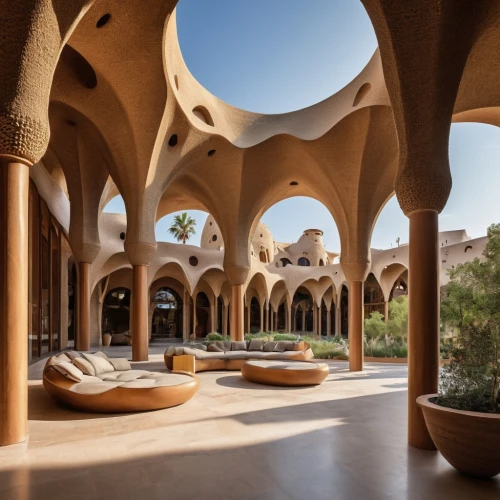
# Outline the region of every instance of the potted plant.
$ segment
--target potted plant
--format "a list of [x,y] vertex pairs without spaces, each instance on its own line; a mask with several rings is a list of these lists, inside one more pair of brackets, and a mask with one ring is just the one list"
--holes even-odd
[[450,272],[450,281],[441,309],[442,320],[457,331],[456,341],[451,351],[451,362],[442,369],[438,394],[421,396],[416,401],[422,409],[427,426],[435,445],[449,463],[461,472],[478,477],[492,477],[500,473],[500,401],[499,396],[500,374],[500,225],[491,225],[488,231],[488,240],[482,260],[476,258],[471,262],[458,266]]

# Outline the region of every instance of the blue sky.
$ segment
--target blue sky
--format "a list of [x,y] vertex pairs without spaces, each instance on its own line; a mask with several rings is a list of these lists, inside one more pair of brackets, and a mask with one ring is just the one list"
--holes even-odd
[[[180,0],[177,9],[177,21],[181,51],[188,67],[197,80],[216,96],[233,105],[248,110],[266,113],[282,113],[314,104],[330,96],[351,81],[367,63],[377,46],[375,34],[361,2],[350,0],[311,0],[307,2],[296,0],[211,0]],[[447,205],[440,217],[440,230],[466,229],[471,237],[484,236],[489,223],[500,222],[500,170],[497,165],[500,154],[500,128],[481,124],[453,124],[450,137],[450,161],[453,179],[453,189]],[[296,242],[305,228],[316,227],[324,230],[324,240],[328,250],[337,252],[340,248],[338,232],[328,211],[317,201],[306,198],[291,198],[270,208],[262,217],[277,241]],[[408,242],[408,220],[401,212],[396,199],[392,198],[381,212],[373,233],[372,244],[373,248],[389,248],[399,235],[401,242]],[[158,241],[173,241],[166,233],[174,215],[169,215],[158,222],[156,233]],[[192,210],[191,215],[197,220],[198,232],[190,243],[198,245],[207,214]],[[108,204],[106,211],[125,213],[122,199],[117,197]]]

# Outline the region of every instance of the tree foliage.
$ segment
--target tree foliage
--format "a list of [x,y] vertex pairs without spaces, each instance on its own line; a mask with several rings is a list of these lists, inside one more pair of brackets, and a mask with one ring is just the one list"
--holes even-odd
[[470,262],[458,265],[450,271],[450,282],[441,305],[441,318],[444,323],[457,329],[458,333],[457,341],[451,353],[452,361],[443,369],[437,401],[441,405],[464,410],[499,412],[500,354],[500,223],[488,228],[488,242],[483,253],[483,259],[477,258]]
[[389,319],[387,323],[387,333],[394,339],[406,344],[408,335],[408,296],[401,296],[392,300],[389,304]]
[[176,240],[185,244],[188,239],[193,235],[196,234],[195,225],[196,227],[196,221],[192,218],[185,212],[180,215],[175,215],[172,223],[168,231],[172,235],[176,238]]

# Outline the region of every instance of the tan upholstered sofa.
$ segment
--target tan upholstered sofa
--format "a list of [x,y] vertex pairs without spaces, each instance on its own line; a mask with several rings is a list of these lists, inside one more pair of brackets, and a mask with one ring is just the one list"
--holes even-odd
[[93,354],[70,352],[49,358],[43,370],[43,385],[51,397],[57,402],[79,410],[92,412],[115,413],[154,410],[180,405],[192,398],[199,388],[199,379],[191,373],[164,373],[141,370],[133,370],[125,358],[109,358],[101,352]]
[[168,369],[173,370],[175,356],[192,355],[195,359],[195,372],[211,370],[240,370],[244,363],[248,360],[268,359],[275,360],[287,360],[306,361],[312,358],[313,354],[309,344],[303,341],[296,342],[292,341],[266,342],[260,339],[254,339],[250,341],[217,341],[195,347],[179,346],[180,347],[171,346],[164,352],[165,363]]

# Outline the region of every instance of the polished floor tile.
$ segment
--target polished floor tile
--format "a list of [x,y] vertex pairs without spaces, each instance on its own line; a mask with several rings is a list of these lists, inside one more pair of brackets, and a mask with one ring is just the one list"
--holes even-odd
[[[211,372],[199,374],[201,382],[199,393],[185,405],[155,412],[119,415],[91,415],[58,407],[46,394],[40,380],[43,362],[30,366],[29,409],[29,442],[0,450],[0,500],[26,500],[141,500],[154,499],[171,500],[197,498],[204,500],[319,500],[324,499],[465,500],[500,499],[500,480],[476,481],[456,473],[437,452],[424,452],[406,446],[406,366],[369,364],[363,373],[350,374],[346,362],[330,362],[330,377],[318,388],[275,388],[249,383],[236,372]],[[151,349],[150,361],[136,366],[163,371],[162,349]],[[128,348],[110,349],[108,355],[131,356]]]

